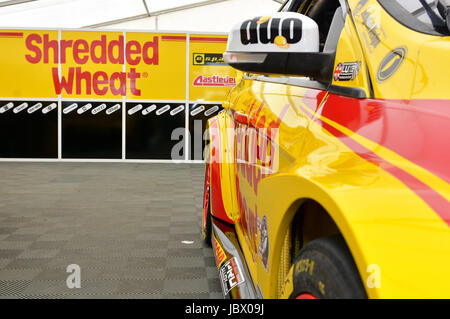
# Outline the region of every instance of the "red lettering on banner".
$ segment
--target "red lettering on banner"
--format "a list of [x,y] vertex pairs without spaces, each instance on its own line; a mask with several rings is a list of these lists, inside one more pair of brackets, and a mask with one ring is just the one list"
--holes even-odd
[[[144,62],[149,65],[158,65],[159,63],[159,46],[158,37],[154,36],[152,41],[151,41],[144,43],[143,47],[143,51],[142,53]],[[150,50],[150,48],[152,53],[151,55],[149,54]]]
[[218,75],[208,76],[199,75],[194,79],[193,84],[195,86],[216,87],[231,87],[235,86],[236,82],[236,78],[228,76],[222,77]]
[[60,44],[61,50],[61,64],[65,64],[66,62],[66,49],[72,47],[73,40],[61,40]]
[[[94,40],[92,43],[91,47],[90,52],[92,59],[93,62],[99,64],[106,64],[107,62],[107,50],[106,39],[106,35],[102,35],[100,40]],[[100,51],[100,56],[97,56],[96,48],[97,50],[97,47]]]
[[[110,82],[110,87],[112,94],[117,95],[121,94],[123,97],[126,93],[126,73],[122,72],[116,72],[111,75]],[[119,81],[119,88],[116,88],[116,83],[118,79]]]
[[86,86],[86,94],[89,95],[91,94],[91,89],[92,85],[91,78],[91,73],[88,71],[83,72],[81,71],[81,67],[77,67],[76,70],[76,94],[80,95],[81,93],[81,81],[84,80],[85,80]]
[[106,95],[109,91],[114,95],[126,95],[128,84],[131,94],[141,96],[141,90],[137,88],[137,79],[141,79],[141,73],[136,72],[136,68],[130,68],[129,72],[116,72],[109,74],[104,71],[98,71],[93,74],[89,71],[83,70],[81,66],[90,62],[101,65],[110,64],[122,65],[126,62],[132,66],[142,63],[149,65],[159,65],[159,37],[155,36],[149,41],[143,43],[133,40],[125,43],[123,34],[114,39],[108,41],[107,35],[101,35],[99,39],[88,41],[84,39],[66,40],[50,40],[49,34],[29,34],[25,40],[25,46],[29,52],[25,56],[26,61],[33,64],[42,63],[47,64],[56,63],[67,64],[68,55],[72,56],[73,62],[81,67],[68,67],[65,74],[60,74],[57,68],[52,68],[53,81],[56,94],[60,94],[64,91],[68,94],[72,94],[75,84],[75,94],[80,95],[83,91],[87,94]]
[[[141,48],[139,42],[135,41],[131,41],[127,43],[126,48],[126,55],[127,63],[131,65],[135,65],[139,64],[141,57],[140,58],[139,54],[141,54]],[[133,55],[139,55],[136,57],[133,57]]]
[[47,34],[45,34],[43,38],[44,38],[43,45],[46,50],[44,50],[44,63],[49,63],[49,50],[50,48],[53,50],[53,54],[54,60],[53,58],[53,63],[58,63],[58,42],[57,40],[53,40],[49,41],[49,35]]
[[30,34],[26,39],[25,43],[28,50],[34,52],[34,56],[29,54],[25,55],[26,60],[31,63],[35,64],[39,62],[40,62],[41,58],[42,58],[42,54],[40,50],[37,46],[33,44],[33,42],[40,43],[42,43],[42,40],[40,36],[36,34]]
[[73,57],[76,64],[86,64],[89,59],[89,55],[85,55],[81,58],[80,54],[87,53],[89,52],[89,47],[88,43],[84,40],[75,40],[73,44]]
[[[113,64],[123,64],[124,62],[124,37],[119,35],[119,39],[110,41],[108,45],[108,57],[109,61]],[[114,49],[117,49],[117,57],[115,56]]]
[[67,77],[67,79],[63,77],[61,78],[61,82],[59,79],[58,68],[52,68],[52,72],[54,85],[56,93],[56,94],[60,95],[63,89],[69,94],[72,94],[73,85],[74,69],[72,68],[69,69],[69,73]]
[[[98,86],[108,84],[108,75],[104,72],[100,71],[93,74],[93,89],[95,94],[98,95],[105,95],[108,91],[108,87],[105,87],[101,88]],[[100,80],[100,77],[102,77],[102,80]]]
[[141,95],[141,91],[140,90],[136,88],[136,79],[140,78],[140,73],[137,73],[135,68],[130,68],[130,72],[128,73],[128,77],[130,80],[130,89],[132,94],[136,96],[140,96]]

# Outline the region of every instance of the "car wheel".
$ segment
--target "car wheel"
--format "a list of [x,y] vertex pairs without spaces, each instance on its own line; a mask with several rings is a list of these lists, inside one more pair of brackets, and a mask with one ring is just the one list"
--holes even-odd
[[342,236],[333,236],[314,240],[300,250],[294,261],[293,270],[293,292],[290,298],[301,299],[359,299],[368,298],[357,269],[350,252]]

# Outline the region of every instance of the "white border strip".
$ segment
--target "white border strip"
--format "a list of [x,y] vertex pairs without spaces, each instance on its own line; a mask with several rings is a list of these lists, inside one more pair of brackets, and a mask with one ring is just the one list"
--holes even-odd
[[[122,160],[126,160],[126,111],[127,95],[128,93],[126,89],[125,95],[122,98],[122,156]],[[126,32],[123,32],[124,42],[124,61],[123,65],[122,70],[125,74],[126,70],[126,44],[125,46],[126,40]]]
[[[62,94],[61,96],[62,91],[62,89],[60,93],[58,96],[58,159],[62,159]],[[61,50],[60,46],[62,35],[62,33],[59,29],[58,34],[58,75],[60,83],[61,83],[62,72],[61,55]]]
[[189,106],[190,90],[189,92],[190,86],[190,32],[187,32],[186,35],[186,81],[185,85],[186,85],[185,115],[185,161],[188,161],[190,157],[190,149],[189,122],[189,112],[190,114]]
[[184,33],[203,35],[203,34],[208,35],[216,35],[220,36],[226,35],[230,34],[225,32],[199,31],[189,31],[183,30],[185,31],[175,30],[162,30],[140,29],[119,29],[97,28],[38,28],[28,27],[30,28],[24,27],[6,27],[0,26],[0,30],[36,31],[74,31],[81,32],[85,31],[92,32],[112,32],[119,33],[123,32],[140,33],[162,33],[177,34]]
[[71,158],[66,159],[62,159],[34,158],[0,158],[0,162],[47,162],[52,163],[65,162],[98,163],[164,163],[187,164],[204,164],[204,161],[198,160],[160,160],[128,159],[124,160],[120,159],[69,159]]

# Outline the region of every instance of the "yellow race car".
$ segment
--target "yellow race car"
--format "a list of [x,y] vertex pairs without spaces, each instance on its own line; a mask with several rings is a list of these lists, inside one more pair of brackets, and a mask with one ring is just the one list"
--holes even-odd
[[224,112],[209,120],[202,231],[205,241],[212,243],[224,294],[228,298],[450,298],[450,0],[289,0],[277,12],[249,19],[235,26],[230,32],[224,61],[239,71],[236,84],[223,103]]

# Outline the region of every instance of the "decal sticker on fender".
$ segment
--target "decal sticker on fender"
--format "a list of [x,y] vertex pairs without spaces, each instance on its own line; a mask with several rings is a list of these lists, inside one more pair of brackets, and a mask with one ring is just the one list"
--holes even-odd
[[219,270],[221,266],[226,259],[226,255],[223,249],[214,237],[213,238],[212,243],[213,241],[214,254],[216,262],[217,267]]
[[268,224],[266,215],[264,215],[262,219],[259,223],[260,238],[260,242],[258,251],[261,259],[261,261],[266,271],[268,271],[268,267],[269,247]]
[[383,59],[380,64],[378,68],[377,75],[377,82],[382,83],[388,79],[399,69],[403,62],[407,54],[407,48],[403,46],[394,49],[389,52]]
[[347,62],[343,63],[338,63],[334,72],[334,80],[337,81],[348,81],[353,80],[357,77],[361,64],[361,62]]
[[234,287],[236,287],[245,281],[243,276],[241,268],[237,262],[236,257],[234,257],[229,260],[223,264],[223,265],[220,269],[220,277],[223,290],[227,295]]

